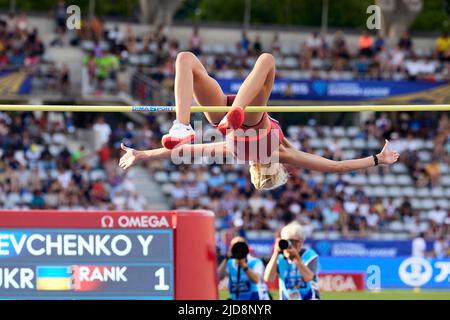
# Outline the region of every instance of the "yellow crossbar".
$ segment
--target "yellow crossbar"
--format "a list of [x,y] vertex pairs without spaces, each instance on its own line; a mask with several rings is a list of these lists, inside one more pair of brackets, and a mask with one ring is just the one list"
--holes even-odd
[[[308,112],[352,112],[375,111],[382,112],[411,111],[450,111],[450,104],[437,104],[435,105],[351,105],[313,106],[249,106],[244,110],[247,112]],[[103,106],[99,105],[95,106],[77,105],[0,105],[0,111],[13,111],[17,112],[32,111],[37,111],[74,112],[163,112],[175,112],[175,106]],[[216,106],[192,106],[190,112],[227,112],[230,107]]]

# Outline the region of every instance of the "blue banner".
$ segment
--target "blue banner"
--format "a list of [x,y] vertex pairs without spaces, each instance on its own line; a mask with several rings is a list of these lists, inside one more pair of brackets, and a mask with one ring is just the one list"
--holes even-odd
[[[319,100],[342,101],[355,101],[379,99],[384,99],[404,96],[409,99],[423,100],[420,94],[428,93],[432,90],[449,83],[442,81],[431,82],[427,81],[388,81],[366,80],[308,80],[276,79],[270,99],[285,100],[291,99],[296,100]],[[219,78],[218,81],[225,93],[232,94],[236,94],[242,83],[243,79],[223,79]],[[419,95],[419,97],[414,96]]]
[[[402,241],[387,241],[365,240],[307,240],[305,246],[313,248],[320,256],[343,257],[366,257],[383,258],[404,257],[411,256],[412,250],[411,241],[404,240]],[[271,255],[273,247],[273,238],[265,238],[263,239],[249,239],[249,243],[256,256],[266,257]],[[433,250],[433,241],[427,241],[427,251]]]
[[343,258],[319,257],[321,272],[340,273],[361,273],[365,274],[366,287],[370,289],[397,288],[406,288],[417,287],[450,290],[450,259],[401,258]]
[[21,95],[30,94],[32,87],[32,75],[28,71],[24,70],[6,70],[0,71],[0,91],[4,94]]

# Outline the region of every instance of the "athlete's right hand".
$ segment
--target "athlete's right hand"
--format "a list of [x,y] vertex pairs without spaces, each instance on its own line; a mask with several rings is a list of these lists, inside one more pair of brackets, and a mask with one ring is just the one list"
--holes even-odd
[[121,149],[125,151],[126,153],[120,158],[119,163],[119,167],[120,167],[124,170],[128,169],[130,167],[136,163],[137,163],[138,159],[138,151],[132,148],[130,148],[121,143]]

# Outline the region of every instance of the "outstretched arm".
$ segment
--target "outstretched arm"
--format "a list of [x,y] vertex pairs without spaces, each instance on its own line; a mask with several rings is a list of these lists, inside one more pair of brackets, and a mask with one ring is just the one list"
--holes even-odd
[[[294,166],[311,170],[323,172],[335,172],[340,173],[369,168],[375,165],[373,156],[363,158],[350,160],[336,161],[324,158],[320,156],[296,150],[286,139],[280,149],[280,162]],[[381,152],[376,155],[381,165],[389,165],[394,163],[398,160],[399,152],[388,150],[389,142],[386,140],[385,144]]]
[[124,171],[141,160],[156,160],[169,159],[173,156],[185,157],[187,155],[191,155],[192,157],[199,156],[206,156],[217,157],[222,155],[227,156],[228,149],[227,148],[226,142],[220,142],[216,143],[196,144],[185,144],[171,150],[163,148],[159,148],[150,150],[137,150],[127,147],[122,143],[120,148],[126,152],[119,160],[119,165]]

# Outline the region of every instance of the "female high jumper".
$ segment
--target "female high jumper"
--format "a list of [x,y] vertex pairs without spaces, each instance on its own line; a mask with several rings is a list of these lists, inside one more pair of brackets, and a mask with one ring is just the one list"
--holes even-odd
[[[179,155],[188,154],[204,154],[213,155],[218,154],[229,155],[250,164],[251,181],[256,189],[274,189],[286,183],[288,179],[288,174],[284,165],[324,172],[347,172],[367,168],[378,165],[389,165],[395,163],[399,157],[399,152],[389,150],[387,139],[381,152],[368,157],[351,160],[335,161],[297,150],[292,145],[285,137],[277,121],[273,119],[266,112],[244,113],[246,106],[266,106],[274,83],[275,75],[275,59],[271,54],[265,53],[261,54],[255,63],[254,67],[241,86],[236,96],[225,95],[216,80],[209,76],[205,68],[196,56],[189,52],[180,52],[176,60],[175,91],[176,119],[168,134],[162,137],[163,148],[141,151],[130,148],[122,144],[121,148],[126,152],[119,161],[119,166],[125,170],[140,160],[147,160],[170,159],[172,152],[176,151]],[[229,113],[205,112],[205,116],[212,125],[217,127],[226,136],[226,140],[222,142],[191,144],[195,139],[195,133],[190,124],[190,110],[193,96],[198,105],[209,106],[231,106]]]

